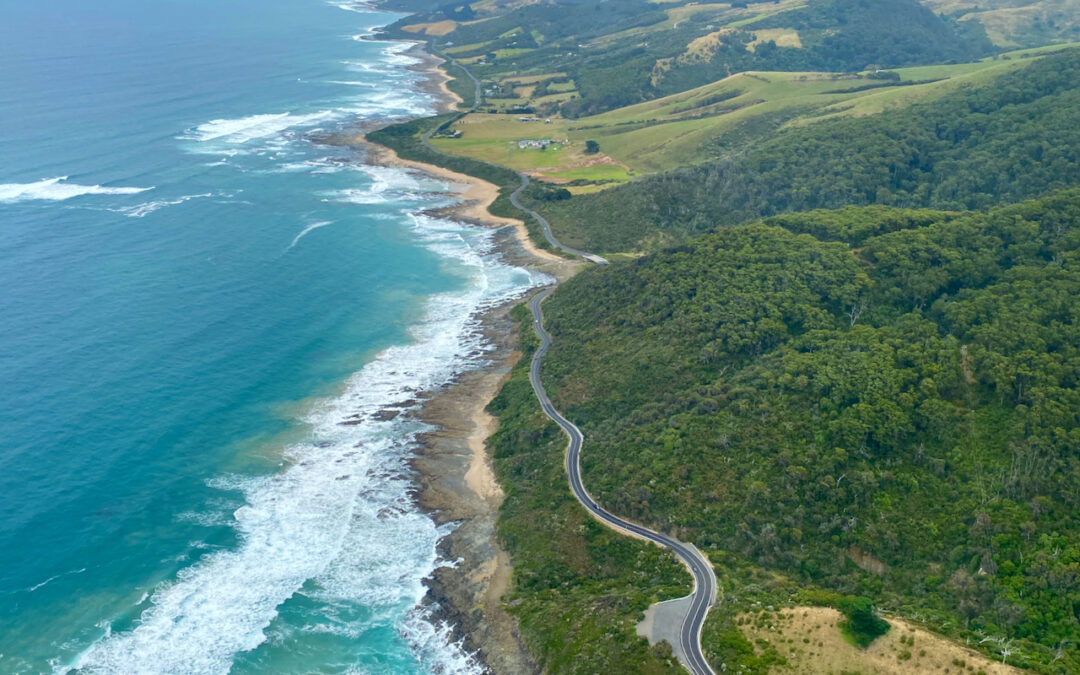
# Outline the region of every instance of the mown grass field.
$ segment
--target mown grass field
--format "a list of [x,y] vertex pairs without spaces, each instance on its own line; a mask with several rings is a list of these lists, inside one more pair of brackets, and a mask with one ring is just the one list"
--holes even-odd
[[[432,138],[431,142],[437,149],[450,153],[495,163],[519,170],[529,170],[544,167],[560,167],[584,158],[584,144],[568,142],[564,120],[557,120],[551,124],[518,121],[519,115],[477,113],[468,116],[453,126],[454,130],[462,132],[461,138]],[[537,140],[552,139],[560,142],[543,150],[518,148],[517,141],[527,139]]]

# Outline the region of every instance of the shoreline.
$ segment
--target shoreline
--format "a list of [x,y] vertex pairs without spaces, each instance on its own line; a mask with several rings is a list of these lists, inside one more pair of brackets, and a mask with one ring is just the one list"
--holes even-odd
[[434,616],[450,625],[454,636],[491,673],[540,673],[540,669],[522,643],[516,619],[502,605],[502,597],[509,588],[512,570],[508,554],[499,546],[495,531],[499,510],[504,496],[492,469],[485,439],[496,430],[496,420],[485,411],[518,360],[516,323],[509,318],[509,309],[518,303],[512,302],[483,315],[484,334],[494,348],[486,366],[462,374],[445,389],[426,400],[421,409],[420,419],[435,428],[421,437],[421,445],[411,463],[417,485],[416,504],[440,525],[454,523],[454,529],[437,544],[440,557],[454,564],[437,568],[424,582],[428,590],[423,602],[434,610]]
[[[435,618],[446,622],[456,639],[491,673],[540,673],[540,669],[520,639],[517,619],[506,611],[501,598],[509,588],[512,571],[510,558],[497,542],[496,527],[504,492],[496,479],[486,441],[497,429],[497,420],[485,411],[520,358],[517,323],[508,316],[511,308],[528,300],[528,295],[487,311],[479,316],[486,341],[492,346],[487,365],[464,373],[424,400],[417,417],[435,429],[421,436],[420,446],[410,463],[415,473],[417,505],[440,525],[454,522],[455,528],[438,542],[440,557],[452,563],[436,569],[424,582],[428,590],[423,602],[432,609]],[[538,248],[530,239],[523,220],[493,216],[487,209],[499,195],[499,188],[488,181],[429,164],[400,158],[393,150],[368,140],[363,130],[337,138],[334,143],[354,148],[370,164],[416,171],[456,187],[461,203],[427,212],[434,215],[496,230],[497,253],[510,264],[544,272],[562,281],[576,274],[584,264]],[[425,83],[425,92],[440,97],[439,112],[455,110],[461,99],[445,85],[452,78],[440,67],[445,61],[425,51],[419,41],[415,50],[424,62],[410,67],[430,74]]]
[[[438,210],[438,214],[476,225],[491,228],[513,227],[518,245],[535,261],[526,261],[526,266],[541,268],[561,280],[569,269],[576,270],[578,263],[537,247],[529,237],[524,222],[518,219],[495,216],[487,208],[499,197],[499,188],[488,181],[431,164],[400,158],[394,150],[368,140],[364,134],[358,134],[344,139],[347,144],[362,151],[370,163],[379,166],[414,170],[457,187],[461,203]],[[546,267],[557,268],[554,272]],[[557,269],[565,266],[568,270]]]
[[410,42],[414,45],[404,53],[420,59],[421,63],[409,66],[407,68],[419,73],[426,79],[421,86],[424,91],[435,96],[437,100],[437,113],[440,114],[457,110],[457,105],[464,102],[460,96],[449,89],[448,82],[454,79],[441,67],[445,60],[427,51],[424,47],[425,42],[417,40],[393,40],[397,42]]

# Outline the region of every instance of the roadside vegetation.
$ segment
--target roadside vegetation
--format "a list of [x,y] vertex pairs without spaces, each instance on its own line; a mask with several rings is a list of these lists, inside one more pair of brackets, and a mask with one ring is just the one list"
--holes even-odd
[[685,672],[665,645],[650,647],[634,633],[636,624],[651,603],[688,594],[691,587],[690,576],[674,557],[653,544],[616,533],[591,518],[569,492],[563,466],[566,438],[558,427],[541,413],[528,379],[528,362],[538,343],[524,304],[514,309],[515,317],[522,322],[521,345],[524,354],[489,410],[499,417],[499,429],[489,440],[498,479],[506,494],[498,529],[499,541],[513,558],[513,589],[504,599],[510,612],[519,618],[522,638],[546,673],[666,673],[673,675]]
[[[981,666],[992,661],[1052,674],[1073,673],[1080,665],[1070,642],[1078,632],[1074,609],[1080,594],[1075,449],[1080,440],[1078,331],[1080,279],[1072,268],[1080,258],[1080,191],[980,213],[914,212],[875,207],[813,212],[703,235],[681,247],[582,273],[547,301],[547,324],[555,339],[543,374],[556,403],[585,432],[584,479],[604,506],[700,545],[714,562],[722,591],[703,638],[713,667],[760,674],[813,659],[781,631],[764,643],[745,617],[792,606],[833,606],[843,613],[853,660],[865,645],[873,657],[950,667],[950,658]],[[521,619],[527,642],[551,672],[598,672],[573,660],[581,654],[645,664],[664,664],[664,653],[633,637],[633,625],[648,602],[685,593],[685,573],[657,549],[614,534],[593,523],[566,490],[562,461],[566,441],[541,413],[527,382],[527,362],[535,343],[524,308],[519,309],[525,355],[491,407],[501,424],[491,443],[500,482],[508,492],[499,537],[518,566],[508,604]],[[893,638],[878,649],[882,620],[921,631],[924,653]],[[976,659],[936,641],[927,657],[929,634],[942,634],[984,654]]]

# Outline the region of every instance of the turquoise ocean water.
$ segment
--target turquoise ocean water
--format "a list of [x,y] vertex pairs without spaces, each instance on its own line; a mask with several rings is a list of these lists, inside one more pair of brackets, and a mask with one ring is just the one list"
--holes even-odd
[[371,414],[389,405],[412,406],[414,396],[483,361],[484,344],[474,320],[477,310],[524,292],[539,279],[500,261],[485,230],[419,214],[452,198],[444,185],[400,171],[366,166],[347,150],[319,145],[312,138],[359,122],[428,113],[434,102],[420,90],[405,44],[366,41],[362,35],[395,17],[355,4],[317,0],[54,0],[0,6],[0,673],[473,673],[479,670],[419,605],[442,532],[412,504],[407,463],[421,425],[408,415],[382,422]]

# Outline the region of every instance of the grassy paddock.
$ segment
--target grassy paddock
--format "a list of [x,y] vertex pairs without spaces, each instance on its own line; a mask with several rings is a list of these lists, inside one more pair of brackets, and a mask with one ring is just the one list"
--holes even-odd
[[[461,139],[439,139],[439,148],[448,153],[499,163],[518,169],[552,168],[555,178],[589,159],[582,154],[585,140],[598,140],[604,153],[637,173],[652,173],[706,161],[716,156],[715,145],[739,128],[774,119],[792,127],[810,124],[829,118],[871,115],[937,98],[964,86],[976,86],[1030,63],[1030,59],[1059,50],[1063,46],[1019,51],[976,62],[895,69],[899,81],[876,79],[869,73],[847,74],[812,72],[744,72],[689,91],[575,120],[551,117],[551,124],[519,122],[516,114],[472,114],[453,125],[463,133]],[[558,153],[543,154],[539,151],[515,151],[514,141],[531,138],[567,139],[571,143]],[[489,99],[487,103],[503,109],[531,102],[521,89],[517,99]],[[515,83],[529,86],[563,74],[552,73],[512,78]],[[532,104],[569,99],[575,93],[566,91],[536,98]]]

